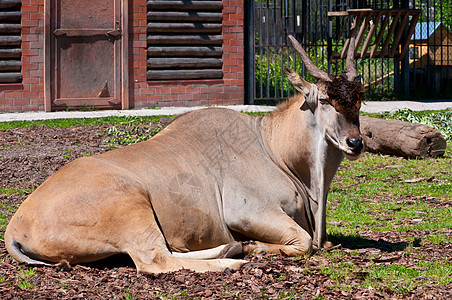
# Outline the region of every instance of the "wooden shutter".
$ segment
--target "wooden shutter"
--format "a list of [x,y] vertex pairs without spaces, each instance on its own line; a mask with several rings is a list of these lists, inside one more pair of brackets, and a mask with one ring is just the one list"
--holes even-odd
[[147,41],[148,45],[147,80],[180,80],[203,79],[219,79],[223,78],[222,65],[222,1],[147,1],[148,14]]
[[1,0],[0,3],[0,83],[18,83],[22,81],[21,68],[21,0]]

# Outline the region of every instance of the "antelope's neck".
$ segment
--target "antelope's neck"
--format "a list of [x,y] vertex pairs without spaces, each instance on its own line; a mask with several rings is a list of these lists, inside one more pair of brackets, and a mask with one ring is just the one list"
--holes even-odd
[[326,140],[325,133],[321,130],[322,126],[317,125],[315,115],[309,110],[300,110],[296,106],[279,113],[268,116],[265,122],[265,127],[266,141],[276,161],[280,167],[299,179],[309,199],[304,199],[306,212],[312,216],[312,221],[313,241],[320,249],[326,240],[326,203],[328,190],[332,180],[343,157],[342,152],[334,147],[331,143]]
[[301,105],[296,103],[293,108],[289,108],[282,112],[268,116],[264,122],[265,130],[265,139],[277,162],[283,169],[287,169],[297,177],[306,187],[317,200],[321,199],[328,188],[340,162],[343,158],[342,153],[326,140],[324,134],[316,123],[315,115],[309,110],[300,110]]
[[294,112],[295,108],[288,108],[281,112],[268,116],[265,125],[265,139],[278,164],[284,169],[288,169],[307,186],[310,184],[311,173],[311,169],[315,162],[315,158],[312,152],[313,143],[311,129],[309,126],[310,121],[308,114],[313,114],[310,112],[301,112],[303,119]]

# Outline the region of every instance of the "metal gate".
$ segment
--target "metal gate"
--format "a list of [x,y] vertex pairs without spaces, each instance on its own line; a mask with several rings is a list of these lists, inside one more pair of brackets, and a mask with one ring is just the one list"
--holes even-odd
[[[263,104],[274,104],[291,95],[295,92],[283,73],[282,65],[288,65],[306,77],[306,71],[293,50],[287,36],[291,33],[304,46],[314,63],[323,70],[336,75],[341,73],[344,67],[342,60],[331,59],[334,50],[343,46],[343,39],[336,42],[346,19],[339,17],[328,17],[328,12],[333,12],[364,8],[379,9],[420,9],[420,17],[414,33],[410,37],[405,29],[404,33],[409,41],[409,55],[389,57],[365,58],[356,60],[357,68],[367,89],[366,95],[368,100],[422,99],[443,98],[452,98],[452,32],[450,31],[452,24],[449,5],[443,5],[443,0],[418,1],[412,0],[391,1],[379,0],[258,0],[254,1],[246,1],[245,15],[248,42],[247,51],[247,91],[246,98],[248,103]],[[383,22],[372,17],[369,21]],[[346,30],[350,29],[350,24],[345,24]]]

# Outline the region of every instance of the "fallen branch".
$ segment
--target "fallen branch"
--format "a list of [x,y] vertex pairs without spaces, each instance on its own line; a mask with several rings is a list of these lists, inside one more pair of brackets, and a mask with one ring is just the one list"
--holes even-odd
[[368,117],[360,117],[360,129],[363,135],[364,142],[366,146],[366,150],[370,152],[392,155],[401,156],[408,158],[416,158],[435,157],[442,156],[445,152],[447,143],[441,133],[437,130],[429,126],[396,120],[391,120]]

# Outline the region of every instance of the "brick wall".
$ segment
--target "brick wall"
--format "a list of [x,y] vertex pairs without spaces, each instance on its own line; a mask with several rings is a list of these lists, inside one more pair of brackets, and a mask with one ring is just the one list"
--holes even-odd
[[44,111],[44,0],[22,0],[22,15],[21,19],[22,29],[22,75],[23,79],[22,83],[14,84],[0,84],[0,112],[11,112],[40,111]]
[[[243,23],[243,1],[233,0],[223,0],[223,68],[224,76],[222,80],[197,80],[159,81],[147,82],[146,77],[147,45],[146,39],[147,21],[146,15],[147,9],[145,0],[129,0],[128,22],[129,26],[129,95],[131,108],[143,108],[147,107],[211,105],[244,104],[244,56]],[[22,70],[23,82],[19,84],[0,84],[0,112],[44,111],[44,0],[22,0]]]

